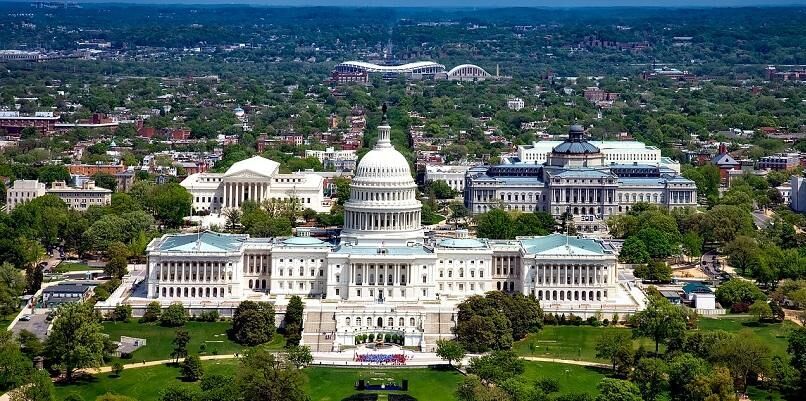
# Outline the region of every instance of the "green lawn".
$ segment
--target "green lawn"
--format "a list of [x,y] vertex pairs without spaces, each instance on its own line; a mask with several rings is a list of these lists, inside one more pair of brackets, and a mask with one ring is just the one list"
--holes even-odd
[[[304,370],[308,377],[306,391],[313,401],[338,401],[358,392],[354,388],[354,383],[361,378],[391,378],[398,382],[404,378],[409,380],[410,389],[406,393],[422,401],[455,401],[454,391],[462,378],[461,374],[453,370],[435,370],[424,368],[375,369],[367,368],[359,369],[349,368],[309,367]],[[179,368],[165,365],[150,367],[124,370],[119,378],[106,374],[97,375],[87,380],[69,385],[56,385],[57,400],[61,400],[75,392],[87,401],[106,393],[123,394],[141,401],[157,401],[161,390],[170,385],[198,386],[194,383],[185,383],[181,381]],[[547,363],[527,362],[524,376],[530,379],[545,377],[557,378],[560,384],[560,393],[583,392],[595,394],[597,384],[605,375],[600,371],[578,366]],[[235,360],[224,361],[204,361],[205,373],[234,374],[237,364]]]
[[[142,360],[148,361],[170,359],[173,348],[172,342],[175,336],[176,328],[167,328],[154,323],[142,324],[134,320],[127,323],[117,322],[103,322],[104,331],[115,341],[119,340],[121,335],[147,339],[147,345],[134,352],[131,359],[123,363],[129,363]],[[192,354],[207,355],[222,354],[232,354],[242,352],[244,347],[230,340],[225,332],[231,327],[231,322],[198,322],[192,321],[185,324],[184,329],[189,332],[191,340],[187,350]],[[269,347],[280,349],[285,345],[285,338],[276,333]]]
[[77,271],[95,270],[102,269],[102,267],[92,267],[86,264],[80,263],[61,263],[56,267],[55,271],[59,273],[63,273]]
[[[628,328],[612,327],[572,326],[545,326],[539,333],[530,335],[526,338],[517,342],[513,346],[513,350],[520,355],[564,359],[593,361],[606,362],[606,361],[595,357],[596,353],[595,346],[598,339],[605,331],[622,331],[629,332]],[[633,341],[635,349],[642,343],[647,350],[654,350],[654,343],[648,339],[637,339]]]
[[[604,362],[596,357],[595,344],[602,333],[608,330],[620,330],[629,331],[629,328],[578,326],[545,326],[538,334],[532,334],[513,345],[513,350],[521,355],[564,359],[594,361]],[[774,353],[782,355],[786,353],[788,333],[796,326],[793,322],[786,321],[780,324],[759,324],[750,316],[718,319],[704,318],[699,318],[699,330],[715,330],[719,329],[735,333],[747,328],[763,339],[770,347]],[[654,351],[654,343],[647,338],[632,340],[636,349],[641,343],[649,351]]]
[[775,354],[782,355],[786,354],[787,342],[787,338],[791,330],[797,327],[796,323],[789,321],[785,321],[779,324],[772,324],[758,323],[752,316],[745,317],[727,318],[719,319],[701,318],[698,325],[701,330],[724,330],[730,332],[738,332],[742,330],[748,329],[761,338],[771,349]]
[[[87,380],[68,385],[56,385],[56,392],[57,400],[62,400],[69,395],[75,393],[81,396],[85,400],[89,401],[94,400],[97,396],[109,393],[125,395],[141,401],[158,401],[160,393],[163,389],[172,384],[179,384],[187,386],[199,386],[195,383],[182,383],[180,368],[164,365],[150,367],[124,370],[120,377],[114,377],[110,374],[102,374],[94,376]],[[204,361],[204,368],[206,373],[233,374],[237,365],[236,360],[227,360],[225,361]]]

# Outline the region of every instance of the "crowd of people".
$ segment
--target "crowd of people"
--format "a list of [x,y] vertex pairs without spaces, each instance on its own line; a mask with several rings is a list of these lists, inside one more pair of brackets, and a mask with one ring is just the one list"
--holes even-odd
[[408,359],[406,355],[402,354],[356,354],[353,361],[360,362],[364,362],[377,364],[400,365],[404,365]]

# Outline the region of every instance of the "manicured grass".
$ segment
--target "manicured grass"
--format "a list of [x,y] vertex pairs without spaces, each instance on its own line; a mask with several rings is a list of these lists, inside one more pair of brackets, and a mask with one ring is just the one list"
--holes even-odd
[[601,380],[607,377],[610,371],[594,368],[574,365],[542,362],[527,362],[525,371],[522,376],[530,380],[535,380],[541,378],[553,378],[558,381],[560,394],[577,393],[587,393],[593,395],[598,394],[597,386]]
[[92,267],[88,265],[81,263],[61,263],[55,267],[55,271],[58,273],[63,273],[77,271],[95,270],[102,269],[101,267]]
[[[142,324],[134,320],[126,323],[120,322],[103,322],[104,332],[108,334],[113,341],[119,340],[121,335],[147,339],[147,345],[134,352],[130,360],[125,360],[124,363],[129,363],[144,360],[148,361],[170,359],[173,348],[172,342],[175,337],[176,328],[162,327],[155,323]],[[227,331],[231,326],[231,322],[200,322],[192,321],[186,323],[183,329],[187,330],[191,338],[188,348],[189,353],[203,355],[228,354],[241,353],[246,348],[228,339]],[[280,349],[285,345],[285,338],[279,334],[275,334],[269,347]],[[204,343],[204,350],[201,348]]]
[[[312,401],[339,400],[356,393],[354,385],[359,378],[386,377],[395,379],[398,383],[404,378],[409,380],[410,389],[407,393],[421,400],[448,401],[455,400],[454,391],[463,375],[453,370],[433,370],[425,368],[399,369],[352,369],[312,367],[304,370],[308,377],[306,391],[310,396]],[[171,385],[198,386],[198,383],[184,383],[181,379],[180,368],[171,366],[162,365],[136,369],[124,370],[119,378],[106,374],[97,375],[87,380],[68,385],[57,385],[57,400],[62,400],[72,393],[76,393],[86,400],[92,400],[106,392],[134,397],[139,401],[158,401],[161,390]],[[206,375],[213,373],[231,375],[235,373],[237,363],[234,359],[225,361],[203,361]]]
[[[564,359],[607,362],[596,357],[595,345],[597,340],[607,330],[623,330],[629,332],[630,329],[621,327],[561,326],[545,326],[539,333],[533,334],[513,345],[513,350],[520,355]],[[700,318],[698,324],[699,330],[723,330],[736,333],[747,328],[759,337],[768,345],[775,354],[782,355],[786,354],[787,338],[790,331],[797,326],[792,322],[788,321],[778,324],[760,324],[751,317],[736,317],[716,319],[710,318]],[[654,351],[654,342],[647,338],[633,339],[635,349],[642,343],[647,351]],[[662,353],[664,347],[660,345]]]
[[[513,350],[520,355],[562,359],[594,361],[607,362],[596,357],[595,345],[600,336],[607,331],[623,331],[629,333],[631,329],[619,327],[566,326],[545,326],[539,333],[531,334],[524,339],[517,342],[513,345]],[[636,350],[642,343],[647,350],[654,351],[654,344],[651,340],[642,338],[633,340]]]
[[722,330],[735,333],[745,329],[749,330],[761,338],[763,342],[769,346],[772,352],[778,355],[785,355],[788,341],[787,338],[790,332],[798,326],[794,322],[788,321],[777,324],[758,323],[753,317],[748,316],[747,318],[742,317],[736,318],[725,318],[721,319],[703,318],[699,319],[698,326],[700,330]]
[[[56,385],[56,392],[57,400],[62,400],[71,394],[75,393],[79,395],[85,400],[92,400],[101,395],[108,393],[124,395],[134,398],[140,401],[158,401],[161,391],[170,385],[194,386],[198,388],[198,383],[186,383],[182,381],[180,368],[166,365],[159,365],[150,367],[124,370],[119,377],[115,377],[108,373],[99,374],[85,380],[68,385]],[[236,360],[228,360],[224,361],[204,361],[205,374],[220,374],[233,375],[237,364]]]
[[[309,378],[305,389],[312,401],[339,401],[357,392],[353,386],[358,379],[381,378],[392,378],[398,383],[403,379],[409,380],[409,389],[406,393],[422,401],[455,401],[455,388],[462,379],[462,375],[454,370],[442,370],[422,368],[403,368],[393,369],[310,367],[303,370]],[[162,365],[150,367],[124,370],[119,378],[108,374],[101,374],[80,382],[68,385],[56,385],[57,400],[61,400],[75,392],[87,401],[106,393],[121,394],[135,398],[139,401],[157,401],[162,390],[171,385],[198,386],[198,383],[185,383],[181,381],[179,367]],[[596,386],[605,375],[597,370],[578,366],[547,363],[527,362],[524,377],[530,380],[549,377],[558,379],[561,393],[584,393],[596,394]],[[234,359],[223,361],[203,361],[205,374],[218,374],[233,375],[238,364]]]
[[422,401],[455,401],[455,390],[462,377],[460,373],[454,370],[445,370],[410,368],[388,369],[380,369],[364,368],[360,369],[313,367],[304,369],[309,378],[306,388],[306,392],[310,397],[312,401],[338,401],[357,393],[354,386],[355,382],[362,378],[366,380],[373,378],[392,378],[399,384],[403,378],[409,380],[409,391],[399,393],[408,394]]

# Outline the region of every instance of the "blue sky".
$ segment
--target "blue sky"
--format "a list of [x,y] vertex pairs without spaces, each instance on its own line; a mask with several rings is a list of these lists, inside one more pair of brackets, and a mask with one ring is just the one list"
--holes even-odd
[[[666,7],[727,7],[750,6],[799,5],[806,5],[806,0],[362,0],[195,0],[78,0],[79,3],[141,3],[162,4],[171,3],[194,4],[248,4],[308,6],[312,5],[327,6],[396,6],[455,7],[503,7],[526,6],[552,7],[607,6],[643,6]],[[5,1],[31,1],[29,0],[0,0]]]

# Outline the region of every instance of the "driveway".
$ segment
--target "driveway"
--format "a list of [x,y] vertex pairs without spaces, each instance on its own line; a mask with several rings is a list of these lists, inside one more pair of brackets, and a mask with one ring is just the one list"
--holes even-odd
[[47,336],[47,330],[50,323],[46,319],[48,313],[43,311],[36,314],[30,315],[32,317],[28,322],[21,319],[12,327],[12,332],[16,335],[23,330],[27,330],[31,332],[41,340],[45,340]]

